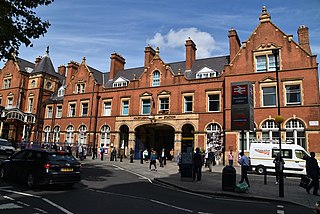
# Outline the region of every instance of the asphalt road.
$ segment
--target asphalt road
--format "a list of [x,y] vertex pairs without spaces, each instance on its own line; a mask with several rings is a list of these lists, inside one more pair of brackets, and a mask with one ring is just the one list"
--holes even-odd
[[0,181],[0,214],[12,213],[16,214],[41,213],[67,214],[104,213],[114,213],[119,214],[126,213],[188,213],[211,214],[226,214],[230,213],[245,214],[310,214],[314,213],[311,209],[290,204],[281,204],[264,201],[250,201],[239,198],[229,198],[217,197],[210,195],[199,195],[182,191],[155,183],[142,176],[128,172],[122,169],[112,166],[83,164],[83,178],[82,182],[76,185],[71,189],[61,186],[46,187],[29,190],[22,184],[16,184]]

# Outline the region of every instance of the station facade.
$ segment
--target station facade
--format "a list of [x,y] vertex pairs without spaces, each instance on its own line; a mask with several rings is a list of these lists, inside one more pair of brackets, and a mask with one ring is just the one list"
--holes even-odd
[[[91,148],[103,146],[107,150],[113,147],[125,149],[126,155],[132,147],[137,158],[143,149],[166,149],[167,153],[173,148],[176,156],[181,150],[181,142],[186,141],[192,142],[194,148],[199,147],[206,151],[220,140],[225,155],[230,150],[239,151],[243,144],[244,150],[248,152],[251,141],[276,141],[281,137],[282,142],[289,142],[300,145],[309,150],[320,154],[320,111],[318,65],[316,61],[316,56],[311,54],[308,27],[298,26],[298,41],[294,41],[292,34],[286,34],[273,23],[267,10],[264,6],[258,24],[248,39],[241,43],[236,30],[232,28],[228,31],[229,45],[229,55],[200,59],[196,58],[197,48],[192,39],[188,38],[185,43],[186,59],[179,62],[164,62],[161,57],[159,48],[145,47],[144,65],[140,67],[125,69],[125,58],[117,53],[112,53],[110,59],[110,72],[101,72],[88,65],[85,57],[79,62],[70,61],[66,66],[59,66],[56,71],[52,64],[48,49],[43,57],[37,57],[34,63],[13,56],[0,71],[0,100],[5,109],[1,109],[1,136],[15,143],[26,141],[34,143],[53,143],[77,145],[84,144]],[[249,82],[253,85],[254,117],[254,129],[245,131],[243,141],[239,131],[231,129],[231,84],[237,82]],[[278,104],[284,120],[280,125],[282,130],[280,136],[275,118],[278,114]]]

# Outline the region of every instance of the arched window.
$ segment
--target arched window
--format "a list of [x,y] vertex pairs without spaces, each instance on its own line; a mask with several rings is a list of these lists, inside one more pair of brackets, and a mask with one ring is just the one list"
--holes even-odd
[[273,120],[266,120],[262,125],[261,127],[262,131],[262,140],[266,141],[270,140],[274,140],[278,141],[279,139],[279,133],[278,124]]
[[31,88],[34,88],[36,85],[36,81],[34,80],[32,80],[31,84]]
[[78,144],[86,144],[86,135],[87,127],[85,125],[81,125],[78,130],[79,134],[78,135]]
[[215,144],[220,142],[221,144],[221,128],[218,124],[214,123],[212,123],[208,125],[206,129],[207,144],[206,147],[207,150],[214,147]]
[[50,141],[50,126],[46,126],[44,129],[44,141],[45,143],[49,143]]
[[155,71],[153,72],[152,81],[152,86],[160,86],[160,72],[159,71]]
[[60,138],[60,127],[59,126],[55,126],[53,132],[53,142],[59,142]]
[[104,125],[101,129],[101,146],[103,146],[107,148],[109,148],[110,140],[110,127],[106,125]]
[[72,144],[74,143],[74,127],[71,125],[70,124],[67,128],[66,133],[66,139],[67,143]]
[[292,119],[287,122],[285,126],[286,134],[286,141],[291,142],[295,144],[299,145],[306,149],[306,144],[305,131],[305,127],[302,121],[301,121],[297,119]]

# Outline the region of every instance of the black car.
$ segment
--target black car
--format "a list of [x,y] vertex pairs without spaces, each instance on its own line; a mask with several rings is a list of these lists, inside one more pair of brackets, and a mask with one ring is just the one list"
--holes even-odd
[[81,165],[72,154],[67,152],[41,149],[26,149],[18,152],[2,162],[0,165],[0,178],[5,180],[9,180],[20,181],[24,182],[31,188],[37,185],[56,184],[65,184],[71,186],[81,180]]

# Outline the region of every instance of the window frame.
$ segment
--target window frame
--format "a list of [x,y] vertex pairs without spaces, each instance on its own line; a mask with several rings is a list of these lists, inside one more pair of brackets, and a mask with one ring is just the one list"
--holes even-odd
[[63,110],[62,105],[57,105],[56,108],[56,118],[62,118],[62,108]]
[[[141,115],[151,115],[151,109],[152,101],[151,97],[144,97],[142,98],[141,99]],[[148,110],[146,113],[145,110]],[[149,103],[147,102],[148,100],[149,102]]]
[[155,87],[160,86],[160,79],[161,75],[160,71],[156,70],[152,73],[152,87]]
[[[126,116],[129,115],[130,105],[130,99],[122,99],[121,102],[121,114],[122,116]],[[124,111],[127,110],[127,112]]]
[[[194,109],[194,94],[183,94],[183,113],[193,113]],[[187,101],[186,98],[191,98],[191,101]],[[187,107],[191,107],[191,110],[186,110],[189,108]],[[188,105],[192,105],[190,106]]]
[[[68,116],[71,117],[75,117],[76,115],[76,103],[72,102],[73,103],[69,103],[69,107]],[[71,107],[75,106],[74,107],[74,108]],[[73,115],[72,113],[73,111]]]
[[[103,116],[111,116],[112,105],[112,101],[110,100],[104,100],[103,103]],[[109,104],[111,105],[108,105]]]
[[[276,107],[278,102],[277,97],[277,86],[275,85],[264,85],[262,86],[261,87],[261,106],[264,107]],[[265,100],[265,96],[270,96],[272,95],[273,100],[275,101],[273,105],[273,103],[268,105],[266,105]],[[264,89],[268,89],[266,88],[272,88],[274,89],[274,93],[270,94],[272,93],[268,92],[267,94],[265,94]]]
[[[159,100],[159,113],[169,112],[170,108],[170,97],[168,96],[162,96],[158,98]],[[167,106],[167,108],[162,108],[166,106]],[[167,102],[164,101],[168,100],[167,101]]]
[[47,106],[47,113],[46,118],[52,118],[53,114],[53,107],[51,106]]
[[[266,50],[259,52],[255,52],[254,55],[255,68],[255,72],[260,73],[265,72],[269,72],[276,71],[275,58],[275,57],[272,51],[273,49],[268,49],[270,50]],[[277,67],[280,68],[280,50],[279,53],[277,56]],[[263,63],[258,60],[261,59],[264,58],[264,66],[260,68],[258,67]]]
[[[297,83],[295,84],[286,84],[284,85],[285,93],[285,102],[286,106],[302,105],[302,91],[301,84]],[[298,94],[299,96],[297,100],[298,100],[300,101],[292,102],[288,102],[288,95],[291,95],[289,94],[288,93],[288,88],[286,87],[290,87],[293,86],[299,86],[299,92]],[[293,94],[292,92],[291,94]]]
[[[209,92],[211,93],[207,93],[207,112],[220,112],[221,110],[221,93],[219,92]],[[217,104],[218,109],[216,110],[212,110],[210,109],[211,107],[210,103],[213,102],[215,103],[218,102],[218,106]],[[218,96],[218,99],[216,99],[210,100],[210,96]]]
[[[81,116],[83,116],[87,117],[89,114],[89,105],[88,101],[84,102],[81,102]],[[85,112],[86,110],[86,114]]]

